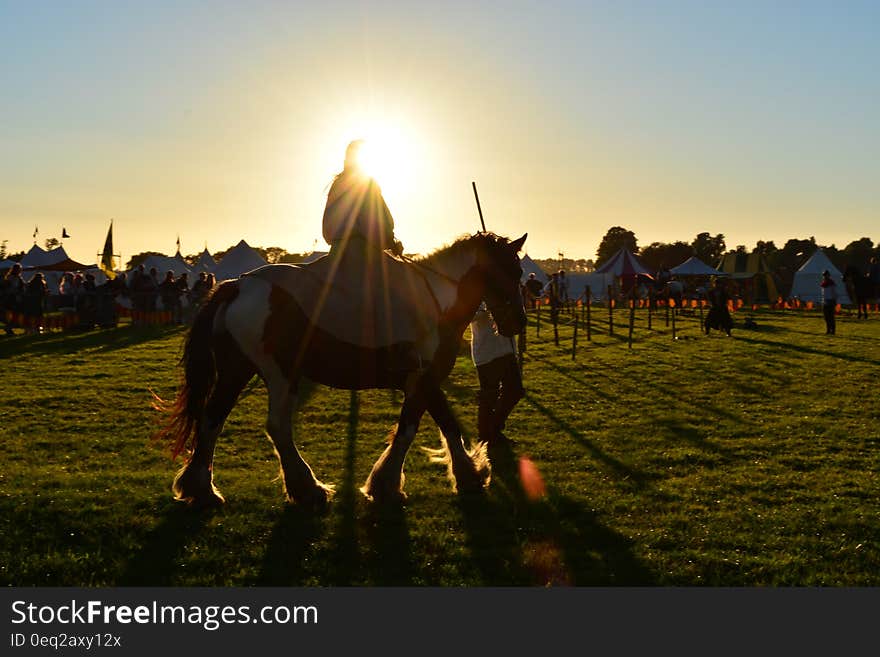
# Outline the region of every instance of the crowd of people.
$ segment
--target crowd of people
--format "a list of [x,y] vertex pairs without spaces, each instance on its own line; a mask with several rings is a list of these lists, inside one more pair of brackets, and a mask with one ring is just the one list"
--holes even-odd
[[214,275],[203,271],[191,286],[186,271],[176,278],[171,270],[160,280],[158,272],[152,267],[148,273],[142,264],[127,278],[125,273],[121,273],[101,284],[97,284],[95,275],[89,272],[83,273],[65,272],[58,283],[57,290],[51,289],[43,273],[37,272],[26,280],[21,266],[17,263],[6,272],[0,284],[0,321],[4,322],[5,333],[10,336],[18,326],[29,332],[39,332],[45,328],[47,313],[56,313],[76,319],[72,326],[80,328],[117,326],[120,308],[130,309],[133,323],[152,321],[152,314],[164,309],[171,322],[182,324],[189,321],[194,312],[215,285]]

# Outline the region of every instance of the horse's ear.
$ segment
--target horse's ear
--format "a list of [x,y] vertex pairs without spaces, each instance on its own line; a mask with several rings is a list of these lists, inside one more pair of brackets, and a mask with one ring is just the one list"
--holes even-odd
[[522,237],[517,240],[513,241],[511,245],[516,253],[523,249],[522,248],[529,233],[525,233]]

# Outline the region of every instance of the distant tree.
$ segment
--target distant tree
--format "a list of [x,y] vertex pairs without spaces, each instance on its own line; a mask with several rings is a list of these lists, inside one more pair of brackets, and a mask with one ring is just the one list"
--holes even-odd
[[631,231],[619,226],[615,226],[608,230],[602,240],[597,250],[596,259],[597,266],[600,266],[622,248],[625,248],[634,253],[638,251],[636,235]]
[[275,264],[282,261],[280,260],[288,253],[284,248],[274,246],[273,247],[261,248],[256,249],[265,260],[271,264]]
[[3,260],[7,258],[7,246],[8,240],[2,240],[0,243],[0,260]]
[[151,256],[160,256],[165,257],[165,254],[159,252],[151,251],[139,253],[131,257],[131,258],[126,265],[126,270],[130,270],[135,268],[144,261]]
[[681,241],[677,241],[673,244],[656,242],[642,249],[639,255],[642,262],[650,271],[658,271],[661,267],[670,268],[679,265],[695,254],[691,245]]
[[52,237],[54,238],[49,238],[44,241],[46,251],[47,250],[51,250],[56,248],[61,245],[60,241],[56,238]]
[[718,234],[713,237],[707,232],[702,232],[697,235],[691,244],[695,256],[704,262],[712,266],[716,266],[724,254],[726,249],[725,238],[723,234]]
[[744,255],[748,254],[747,246],[743,245],[738,245],[733,249],[727,252],[730,253],[740,255]]
[[858,240],[849,243],[843,250],[845,265],[851,265],[857,267],[864,273],[870,258],[875,255],[873,240],[867,237],[863,237]]
[[286,253],[277,261],[280,263],[285,263],[292,264],[301,263],[310,254],[302,253]]
[[766,242],[759,240],[756,244],[755,248],[753,249],[753,253],[757,253],[766,256],[771,256],[775,254],[779,249],[772,240]]

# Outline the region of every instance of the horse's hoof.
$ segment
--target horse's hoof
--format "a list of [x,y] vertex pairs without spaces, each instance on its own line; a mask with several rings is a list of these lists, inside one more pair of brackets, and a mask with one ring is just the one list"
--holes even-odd
[[180,501],[184,501],[189,508],[196,510],[207,510],[222,507],[225,503],[225,499],[220,493],[212,493],[203,495],[195,496],[188,498],[176,498]]
[[369,489],[365,486],[360,489],[361,493],[365,496],[368,501],[375,504],[393,506],[401,506],[406,502],[407,498],[406,493],[398,489],[391,489],[391,490],[379,488]]
[[318,482],[317,485],[302,494],[288,498],[291,503],[305,509],[317,512],[321,512],[327,508],[332,497],[333,487]]

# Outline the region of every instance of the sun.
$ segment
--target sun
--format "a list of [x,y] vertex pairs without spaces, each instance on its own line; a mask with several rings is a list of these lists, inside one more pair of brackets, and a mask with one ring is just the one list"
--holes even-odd
[[420,152],[421,141],[414,130],[401,121],[368,119],[359,122],[346,131],[348,141],[359,139],[364,140],[358,156],[358,163],[365,173],[375,179],[386,193],[403,194],[416,182],[416,175],[424,156]]

